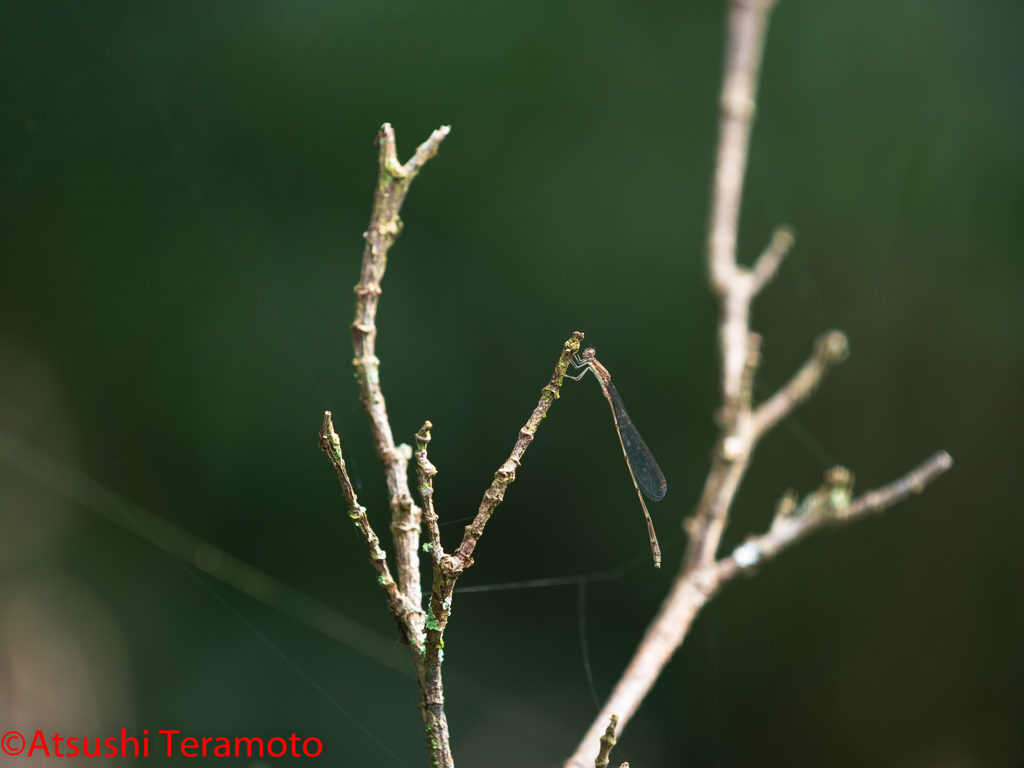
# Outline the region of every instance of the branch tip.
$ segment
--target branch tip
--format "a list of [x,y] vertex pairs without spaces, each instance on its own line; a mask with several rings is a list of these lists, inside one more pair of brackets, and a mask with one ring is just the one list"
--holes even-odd
[[599,739],[600,745],[599,752],[595,760],[595,768],[608,768],[610,760],[610,752],[617,742],[615,735],[619,720],[618,715],[612,714],[610,718],[610,722],[605,732]]
[[819,348],[819,353],[825,362],[833,366],[837,365],[845,361],[849,355],[850,350],[848,338],[842,331],[837,330],[833,330],[822,336],[816,341]]
[[768,246],[755,262],[752,268],[753,280],[753,294],[760,292],[774,277],[783,261],[795,243],[795,231],[787,225],[781,225],[776,229]]
[[476,516],[471,524],[465,527],[464,537],[454,556],[461,560],[465,569],[473,565],[472,555],[487,523],[498,505],[502,502],[506,489],[516,478],[515,468],[521,464],[521,458],[532,441],[540,424],[559,395],[562,379],[574,355],[578,353],[584,333],[575,331],[571,338],[565,342],[551,379],[542,389],[541,397],[530,418],[520,430],[512,453],[495,474],[493,482],[485,492]]
[[321,439],[326,435],[333,432],[332,414],[330,410],[325,411],[320,434]]
[[763,535],[750,537],[728,557],[718,562],[715,568],[722,583],[741,572],[750,572],[752,568],[774,558],[780,552],[815,531],[826,526],[843,524],[884,510],[915,494],[919,494],[942,474],[952,468],[953,460],[946,451],[939,451],[910,472],[881,488],[869,491],[850,501],[850,493],[854,480],[853,472],[843,467],[835,467],[826,472],[824,485],[809,495],[796,507],[796,493],[789,490],[779,503],[771,528]]
[[770,398],[759,406],[754,413],[754,441],[758,440],[769,430],[810,397],[820,384],[828,371],[845,360],[849,354],[849,340],[842,331],[833,330],[817,337],[810,357],[792,378]]

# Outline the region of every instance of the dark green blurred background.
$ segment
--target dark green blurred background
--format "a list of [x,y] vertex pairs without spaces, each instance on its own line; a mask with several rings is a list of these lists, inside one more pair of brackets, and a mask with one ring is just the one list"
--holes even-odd
[[[717,395],[715,319],[702,261],[725,14],[722,2],[214,2],[31,2],[0,7],[0,427],[86,471],[95,481],[393,640],[396,634],[316,437],[324,408],[332,409],[375,527],[385,533],[387,496],[351,375],[348,324],[377,168],[373,139],[383,121],[395,125],[401,160],[442,123],[453,131],[410,190],[378,317],[382,380],[397,441],[408,441],[427,417],[435,423],[436,498],[443,521],[471,516],[573,330],[586,331],[667,477],[670,493],[652,511],[667,553],[661,573],[648,566],[646,534],[607,408],[594,381],[573,382],[549,414],[461,586],[604,571],[639,557],[640,568],[587,588],[587,635],[598,696],[607,695],[666,590],[683,550],[679,522],[694,508],[708,465]],[[807,540],[752,579],[732,584],[704,613],[625,735],[621,756],[635,766],[1024,766],[1024,519],[1020,501],[1024,288],[1024,7],[1016,0],[872,0],[853,4],[782,0],[771,25],[739,247],[748,262],[784,221],[799,232],[796,250],[756,306],[752,325],[767,338],[759,394],[765,397],[805,359],[815,335],[834,326],[849,333],[853,354],[807,406],[763,443],[737,501],[725,548],[767,525],[774,502],[787,487],[810,491],[833,462],[853,468],[861,491],[892,480],[941,447],[957,465],[929,491],[876,519]],[[198,736],[319,735],[330,765],[399,765],[218,601],[227,603],[409,767],[426,763],[413,681],[195,570],[208,591],[159,549],[7,465],[0,466],[0,581],[7,660],[0,671],[0,725],[102,734],[148,727]],[[446,640],[452,744],[459,766],[554,766],[572,750],[595,712],[581,658],[576,586],[458,595]],[[70,657],[99,707],[92,720],[69,709]],[[50,683],[25,682],[15,649],[29,649]]]

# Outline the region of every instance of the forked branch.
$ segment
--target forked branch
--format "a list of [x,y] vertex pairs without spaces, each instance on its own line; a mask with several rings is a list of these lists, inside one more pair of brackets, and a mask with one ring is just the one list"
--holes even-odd
[[848,339],[835,330],[817,338],[811,357],[786,385],[756,409],[752,401],[753,383],[760,360],[760,336],[750,331],[750,309],[753,299],[772,280],[794,240],[787,227],[777,229],[769,246],[749,269],[737,263],[736,248],[742,190],[768,16],[776,0],[730,0],[727,49],[720,104],[720,130],[706,255],[711,289],[719,300],[722,403],[717,418],[721,431],[701,498],[693,517],[683,523],[690,535],[686,557],[669,593],[643,637],[631,661],[565,767],[586,768],[610,716],[617,714],[619,736],[686,636],[698,612],[726,581],[763,563],[817,529],[851,521],[882,510],[919,491],[953,465],[948,453],[940,452],[900,480],[850,501],[854,475],[840,466],[830,470],[822,487],[798,504],[792,492],[783,498],[770,531],[739,546],[729,558],[717,559],[718,546],[728,522],[729,512],[759,439],[812,395],[830,369],[848,357]]
[[820,384],[829,369],[845,361],[849,353],[849,344],[845,335],[840,331],[832,331],[817,337],[811,356],[789,382],[765,402],[758,407],[753,415],[753,439],[757,440],[811,396]]
[[953,465],[953,458],[945,451],[939,451],[906,475],[878,489],[867,492],[851,500],[849,493],[853,477],[845,468],[837,467],[827,472],[825,484],[798,505],[793,504],[793,495],[784,496],[778,508],[769,531],[759,536],[750,538],[718,563],[718,579],[723,582],[742,572],[749,573],[804,537],[824,527],[843,525],[882,511],[915,494],[921,493],[925,488]]
[[[349,479],[329,411],[325,414],[319,445],[326,452],[342,486],[350,516],[369,551],[370,560],[387,595],[390,610],[410,648],[420,693],[420,706],[425,724],[431,763],[435,768],[452,768],[441,673],[444,631],[450,614],[453,590],[459,575],[473,564],[473,553],[488,521],[515,477],[517,467],[551,405],[558,398],[562,379],[573,357],[578,353],[584,334],[577,332],[565,343],[551,379],[543,389],[539,403],[520,432],[510,456],[498,470],[460,544],[452,556],[443,551],[433,496],[433,478],[438,472],[426,454],[433,425],[428,420],[417,434],[415,455],[422,512],[409,493],[407,466],[414,453],[407,445],[395,445],[380,384],[379,361],[375,354],[376,331],[375,320],[389,249],[401,231],[400,209],[412,180],[450,130],[447,126],[435,131],[404,166],[398,162],[393,130],[385,123],[377,137],[380,170],[362,264],[360,281],[356,287],[355,316],[351,329],[355,354],[353,365],[379,458],[385,471],[390,496],[391,526],[396,552],[398,583],[392,578],[386,556]],[[429,541],[423,548],[430,553],[433,567],[433,584],[426,614],[422,610],[419,570],[419,546],[421,513],[428,525]]]
[[444,706],[442,672],[444,634],[451,611],[453,594],[459,576],[473,564],[472,554],[497,506],[502,502],[507,487],[515,480],[515,471],[542,421],[559,394],[561,383],[570,362],[579,349],[584,334],[577,332],[565,343],[551,379],[543,389],[540,400],[527,422],[521,430],[509,459],[499,468],[491,485],[485,493],[477,514],[472,523],[466,527],[462,542],[452,555],[445,554],[442,546],[433,499],[433,479],[437,470],[428,458],[427,446],[431,440],[432,423],[427,420],[416,436],[416,459],[419,491],[430,540],[424,547],[430,551],[433,567],[433,581],[425,623],[425,640],[422,657],[415,660],[420,690],[420,704],[426,726],[432,767],[448,768],[453,765]]
[[350,327],[355,355],[353,365],[364,409],[369,419],[377,454],[386,474],[392,518],[391,527],[395,547],[399,586],[406,599],[417,608],[422,604],[417,552],[420,532],[420,512],[409,493],[407,466],[412,451],[405,445],[395,445],[380,384],[379,361],[375,354],[376,332],[375,320],[389,249],[401,232],[402,224],[399,213],[411,183],[427,160],[436,155],[438,147],[450,130],[448,125],[434,131],[405,165],[398,163],[394,133],[390,124],[384,124],[377,137],[379,152],[379,174],[369,226],[364,236],[366,240],[359,283],[355,288],[355,317]]
[[320,435],[320,447],[326,454],[338,477],[349,511],[349,515],[369,552],[369,559],[378,576],[378,582],[386,592],[389,608],[403,637],[408,641],[409,615],[418,612],[419,606],[409,604],[393,579],[386,561],[386,554],[382,549],[378,538],[371,526],[366,514],[366,509],[359,504],[340,449],[340,440],[334,429],[330,410],[325,413]]
[[511,455],[498,470],[491,485],[485,493],[473,522],[465,530],[465,534],[456,554],[467,567],[472,564],[472,554],[481,535],[494,510],[502,502],[507,486],[515,480],[515,472],[524,453],[532,441],[536,431],[551,405],[558,397],[563,378],[574,356],[578,353],[584,334],[576,331],[570,340],[566,342],[551,379],[543,389],[541,397],[531,416],[520,432]]

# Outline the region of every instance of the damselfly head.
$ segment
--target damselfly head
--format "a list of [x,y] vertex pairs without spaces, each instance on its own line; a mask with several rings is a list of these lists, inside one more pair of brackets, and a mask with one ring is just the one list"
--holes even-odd
[[596,351],[593,347],[589,347],[579,354],[581,360],[586,361],[593,359],[596,355]]

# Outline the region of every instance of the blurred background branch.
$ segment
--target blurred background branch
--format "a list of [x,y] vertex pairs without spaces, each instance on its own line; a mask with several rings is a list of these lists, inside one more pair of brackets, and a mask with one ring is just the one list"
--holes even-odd
[[752,270],[738,264],[736,256],[743,185],[768,19],[776,0],[730,0],[726,53],[720,103],[719,141],[708,236],[707,261],[712,291],[719,298],[722,407],[717,415],[721,433],[712,455],[712,465],[697,512],[685,523],[690,539],[683,565],[658,613],[649,626],[631,660],[565,768],[586,768],[608,719],[616,717],[620,736],[686,636],[698,612],[738,568],[752,567],[831,520],[851,521],[868,509],[879,511],[905,497],[910,487],[917,492],[953,465],[948,453],[941,452],[905,478],[849,504],[852,475],[841,467],[830,470],[825,486],[790,517],[788,526],[777,520],[763,541],[750,541],[723,562],[716,559],[720,541],[728,523],[730,509],[760,438],[770,429],[812,395],[829,368],[843,361],[849,352],[847,338],[835,330],[817,339],[812,356],[785,386],[755,410],[751,407],[753,384],[760,361],[761,337],[750,330],[750,307],[755,296],[771,280],[794,241],[790,228],[780,227]]

